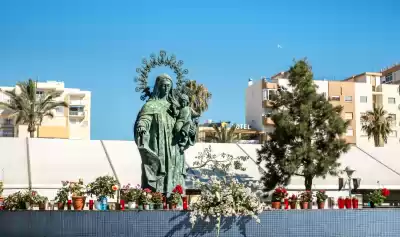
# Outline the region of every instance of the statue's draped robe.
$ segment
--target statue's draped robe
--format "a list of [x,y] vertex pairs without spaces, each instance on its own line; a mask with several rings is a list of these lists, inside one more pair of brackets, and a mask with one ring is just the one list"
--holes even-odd
[[[142,188],[147,188],[164,193],[170,193],[175,186],[179,184],[184,186],[186,172],[185,168],[184,155],[179,152],[179,147],[176,141],[175,142],[173,131],[175,123],[175,119],[167,112],[170,107],[170,103],[166,100],[161,100],[151,99],[145,103],[138,115],[135,125],[135,140],[141,154],[142,162]],[[137,129],[138,125],[144,126],[147,132],[144,136],[142,142],[137,133]]]

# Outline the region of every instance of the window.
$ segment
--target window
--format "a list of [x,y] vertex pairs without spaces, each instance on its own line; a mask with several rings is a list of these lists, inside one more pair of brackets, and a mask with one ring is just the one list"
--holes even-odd
[[268,100],[272,100],[274,95],[276,94],[276,90],[272,89],[269,89],[268,92]]
[[392,82],[393,78],[393,77],[392,73],[388,73],[385,77],[385,82],[387,83],[388,82]]
[[348,127],[346,132],[346,136],[353,136],[353,131],[352,127]]
[[351,112],[345,112],[345,119],[348,120],[352,120],[353,118],[353,113]]
[[331,96],[330,100],[333,101],[340,101],[340,96]]
[[268,90],[267,89],[263,89],[263,100],[267,100],[268,98]]
[[352,102],[352,96],[345,96],[345,99],[344,97],[345,102]]
[[389,97],[388,100],[388,104],[395,104],[396,102],[395,98],[393,97]]
[[11,125],[12,123],[12,119],[4,119],[4,125]]
[[392,131],[389,135],[389,137],[397,137],[397,131]]
[[391,124],[395,125],[396,123],[396,114],[388,114],[388,118],[390,118]]
[[360,96],[360,103],[367,103],[367,96]]

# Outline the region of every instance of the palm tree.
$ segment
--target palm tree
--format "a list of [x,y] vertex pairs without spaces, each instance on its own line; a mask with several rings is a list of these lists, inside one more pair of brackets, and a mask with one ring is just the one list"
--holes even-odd
[[207,110],[209,101],[211,99],[212,95],[208,90],[203,84],[199,84],[194,80],[189,80],[186,84],[186,88],[185,88],[190,99],[190,104],[193,110],[200,114],[201,114]]
[[213,125],[214,133],[210,136],[206,136],[205,141],[208,142],[227,143],[231,143],[235,142],[239,139],[239,135],[235,133],[235,132],[237,128],[237,124],[233,124],[230,128],[228,128],[226,123],[221,123],[221,126],[217,126],[216,124]]
[[[28,125],[28,132],[30,133],[30,137],[33,138],[37,126],[40,126],[44,118],[45,117],[54,118],[53,110],[57,107],[68,107],[67,103],[63,101],[54,101],[57,97],[61,96],[62,92],[53,91],[45,93],[41,96],[37,96],[36,91],[37,82],[36,82],[31,79],[27,81],[23,82],[17,82],[17,88],[11,91],[1,91],[10,97],[10,103],[6,103],[0,102],[0,106],[4,107],[11,111],[9,118],[15,119],[15,124],[17,125],[21,124]],[[20,89],[19,93],[15,90]]]
[[369,111],[361,117],[362,129],[367,135],[369,140],[373,136],[375,147],[380,147],[384,146],[384,143],[387,143],[387,139],[389,135],[392,131],[391,126],[392,119],[390,116],[386,116],[387,111],[383,110],[383,107],[375,107],[374,105],[373,111]]

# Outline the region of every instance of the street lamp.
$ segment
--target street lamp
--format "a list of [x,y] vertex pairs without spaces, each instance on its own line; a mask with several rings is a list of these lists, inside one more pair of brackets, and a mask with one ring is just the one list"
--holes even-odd
[[352,175],[355,171],[355,170],[348,166],[343,170],[346,172],[348,179],[347,184],[348,182],[349,188],[349,197],[351,197],[351,189],[352,191],[351,187]]

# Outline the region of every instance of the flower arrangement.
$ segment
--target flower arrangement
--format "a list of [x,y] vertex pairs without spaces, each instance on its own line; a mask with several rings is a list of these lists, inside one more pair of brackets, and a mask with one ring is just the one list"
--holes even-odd
[[326,201],[325,200],[328,198],[328,194],[327,196],[324,190],[319,190],[318,192],[317,190],[315,197],[316,195],[317,203],[321,203]]
[[299,197],[301,203],[308,202],[312,201],[312,191],[308,190],[304,191],[299,195]]
[[87,192],[83,182],[83,179],[79,179],[78,182],[69,182],[69,190],[73,198],[74,197],[80,197],[84,196]]
[[122,199],[126,202],[135,202],[139,201],[140,196],[142,192],[141,190],[141,186],[139,185],[138,185],[135,187],[131,187],[130,184],[126,184],[128,185],[124,185],[120,192],[121,194],[121,199]]
[[288,196],[287,190],[283,187],[277,187],[274,191],[272,195],[272,202],[281,202],[282,200]]
[[88,193],[94,195],[98,198],[103,197],[107,197],[114,198],[115,194],[118,189],[118,181],[112,176],[107,175],[105,176],[101,176],[97,178],[94,182],[89,183],[87,187],[88,189]]
[[292,202],[297,202],[298,198],[295,194],[292,194],[289,198],[289,202],[294,203]]
[[147,188],[146,188],[142,190],[139,198],[139,203],[145,205],[150,204],[150,203],[152,199],[152,197],[151,190]]
[[159,205],[163,203],[163,197],[162,193],[158,192],[154,192],[153,194],[152,192],[152,203],[153,203],[157,205]]
[[368,194],[367,196],[369,201],[377,205],[381,205],[390,194],[390,191],[388,189],[385,188],[381,189],[375,190]]
[[195,184],[201,191],[201,197],[195,202],[194,202],[191,208],[193,210],[190,214],[190,221],[193,227],[198,219],[202,219],[209,223],[211,217],[217,218],[217,237],[219,234],[221,217],[242,216],[250,216],[255,219],[257,223],[261,222],[257,215],[264,210],[264,205],[250,188],[244,188],[246,187],[235,179],[228,180],[229,182],[225,179],[219,179],[213,175],[207,183],[200,182],[199,180],[195,180]]
[[55,199],[56,202],[65,204],[68,200],[69,190],[69,182],[67,181],[62,181],[62,188],[60,188],[57,192]]
[[170,197],[170,203],[173,205],[177,205],[181,203],[182,201],[182,199],[183,189],[181,185],[177,185],[172,191],[172,193]]

